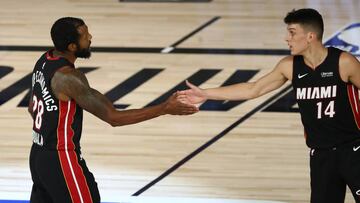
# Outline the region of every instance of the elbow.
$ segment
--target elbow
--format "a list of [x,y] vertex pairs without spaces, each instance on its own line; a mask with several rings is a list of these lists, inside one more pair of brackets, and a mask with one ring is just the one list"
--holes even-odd
[[119,116],[118,112],[116,111],[118,110],[111,110],[113,111],[109,111],[106,116],[106,119],[103,120],[113,127],[117,127],[122,126],[129,124],[128,121],[125,116]]
[[257,88],[256,87],[256,83],[250,83],[252,85],[249,88],[248,93],[245,97],[247,98],[245,99],[253,99],[258,97],[261,96],[261,91]]
[[117,127],[125,125],[125,124],[122,123],[118,121],[114,120],[108,120],[107,123],[112,127]]
[[115,121],[111,120],[106,120],[107,123],[112,127],[117,127],[118,126]]
[[248,99],[253,99],[257,98],[261,96],[261,93],[258,91],[252,91],[250,95],[249,93]]
[[123,125],[121,123],[111,116],[108,116],[106,120],[105,120],[109,125],[113,127],[117,127]]
[[115,115],[116,114],[112,111],[108,111],[104,116],[102,120],[103,120],[107,123],[113,127],[115,127],[119,126],[119,124],[115,118],[114,114]]

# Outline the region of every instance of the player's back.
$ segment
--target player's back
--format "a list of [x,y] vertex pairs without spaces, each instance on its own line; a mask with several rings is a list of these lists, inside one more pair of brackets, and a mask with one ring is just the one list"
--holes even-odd
[[41,146],[45,149],[52,150],[80,150],[80,143],[79,145],[82,127],[82,108],[78,106],[74,100],[64,101],[58,100],[51,89],[51,80],[56,71],[65,66],[69,66],[74,68],[74,65],[64,58],[60,57],[54,57],[51,50],[42,55],[35,65],[32,77],[32,93],[31,98],[33,102],[33,140],[37,145]]

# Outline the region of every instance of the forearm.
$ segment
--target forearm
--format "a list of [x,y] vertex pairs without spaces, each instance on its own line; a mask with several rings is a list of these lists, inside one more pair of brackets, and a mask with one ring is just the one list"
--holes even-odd
[[257,97],[258,93],[254,88],[254,83],[241,83],[233,85],[232,85],[215,88],[205,89],[204,91],[207,98],[207,99],[216,100],[242,100],[251,99]]
[[85,100],[88,102],[86,110],[108,123],[113,126],[120,126],[124,125],[133,124],[154,118],[164,114],[164,104],[161,104],[141,109],[136,109],[119,111],[114,108],[112,103],[103,95],[96,90],[92,89],[88,99]]
[[158,104],[160,105],[157,105],[141,109],[135,109],[119,111],[116,110],[112,112],[110,116],[111,120],[110,124],[115,127],[115,126],[119,126],[138,123],[144,121],[160,116],[165,114],[163,110],[164,109],[163,104]]
[[207,99],[222,100],[245,100],[257,98],[282,86],[287,80],[279,71],[274,71],[264,76],[255,82],[251,82],[241,83],[236,84],[222,87],[210,89],[206,89],[205,92]]
[[163,103],[155,106],[142,109],[129,110],[119,111],[115,109],[112,102],[105,96],[96,90],[90,87],[84,74],[76,70],[64,66],[63,72],[57,71],[52,79],[52,89],[55,93],[57,97],[66,100],[70,98],[74,99],[78,105],[87,111],[113,126],[118,126],[137,123],[143,121],[165,114],[180,115],[186,115],[194,113],[199,110],[194,106],[182,103],[177,100],[177,94],[172,95],[170,98]]

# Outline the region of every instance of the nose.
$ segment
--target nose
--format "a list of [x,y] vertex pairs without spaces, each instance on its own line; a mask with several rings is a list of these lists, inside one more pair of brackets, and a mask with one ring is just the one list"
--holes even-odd
[[92,38],[92,36],[89,32],[89,40],[93,39]]
[[287,34],[284,36],[284,40],[287,42],[289,42],[289,34]]

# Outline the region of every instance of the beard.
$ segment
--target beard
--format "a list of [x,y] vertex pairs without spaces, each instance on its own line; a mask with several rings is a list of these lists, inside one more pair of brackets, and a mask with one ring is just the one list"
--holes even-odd
[[90,48],[82,48],[84,49],[79,49],[75,52],[75,56],[79,58],[90,58],[91,54]]
[[[79,58],[90,58],[91,54],[90,46],[91,42],[90,41],[89,47],[81,49],[78,48],[75,53],[75,56]],[[78,47],[80,47],[79,43],[77,46]]]

